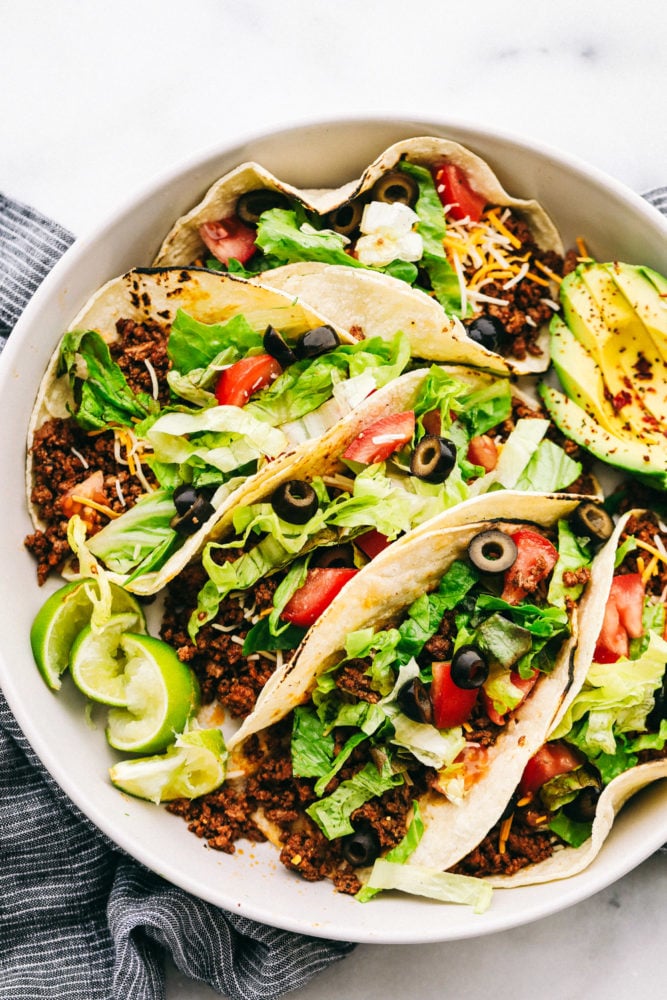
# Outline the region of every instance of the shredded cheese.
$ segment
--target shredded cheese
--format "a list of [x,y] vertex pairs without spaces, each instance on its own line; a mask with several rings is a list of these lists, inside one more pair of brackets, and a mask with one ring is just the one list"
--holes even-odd
[[667,554],[662,552],[657,548],[639,539],[636,539],[637,546],[643,549],[667,564]]
[[499,840],[499,845],[498,849],[500,855],[506,853],[506,847],[510,832],[514,816],[513,812],[507,819],[503,820],[500,827]]
[[85,507],[93,509],[112,519],[119,517],[120,513],[112,510],[111,508],[106,505],[76,494],[71,494],[71,500]]

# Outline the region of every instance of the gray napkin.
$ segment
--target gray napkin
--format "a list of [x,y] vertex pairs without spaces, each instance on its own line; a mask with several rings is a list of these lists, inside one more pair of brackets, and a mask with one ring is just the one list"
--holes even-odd
[[[167,883],[117,849],[67,798],[34,755],[0,692],[0,999],[7,1000],[161,1000],[165,997],[164,956],[168,952],[180,971],[234,1000],[269,1000],[306,984],[314,975],[352,951],[353,944],[323,940],[282,931],[218,909]],[[0,195],[0,350],[34,291],[74,239],[71,234],[34,210]]]

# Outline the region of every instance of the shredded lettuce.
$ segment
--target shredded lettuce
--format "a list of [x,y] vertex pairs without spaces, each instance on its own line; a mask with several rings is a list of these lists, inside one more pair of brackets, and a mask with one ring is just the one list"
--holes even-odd
[[[424,831],[424,826],[418,803],[415,799],[413,805],[413,816],[405,835],[397,845],[388,851],[383,860],[400,865],[405,864],[420,842]],[[367,902],[381,891],[379,888],[373,888],[366,883],[354,897],[360,902]]]
[[59,376],[67,373],[76,403],[75,419],[84,430],[99,430],[113,424],[132,427],[136,421],[159,412],[159,404],[147,393],[133,391],[128,384],[118,364],[112,360],[108,345],[96,331],[72,331],[65,334],[61,345],[58,372]]
[[457,274],[445,255],[443,243],[446,233],[446,225],[443,207],[430,171],[423,167],[403,161],[398,168],[413,177],[418,184],[419,192],[414,209],[418,217],[417,231],[423,240],[424,249],[420,264],[428,274],[434,294],[446,311],[460,313],[461,307],[461,296]]
[[558,559],[553,571],[548,592],[548,600],[551,605],[564,609],[566,605],[566,597],[575,600],[581,595],[585,584],[576,584],[572,586],[566,586],[563,581],[565,572],[575,572],[579,569],[590,567],[592,556],[590,540],[576,536],[565,519],[561,519],[558,524]]
[[229,365],[252,353],[260,353],[262,349],[262,334],[252,327],[244,315],[238,315],[224,323],[207,324],[196,320],[180,308],[174,318],[167,346],[167,352],[174,369],[184,376],[194,371],[205,370],[213,362],[221,366]]
[[305,811],[320,828],[328,839],[335,839],[355,832],[350,820],[351,814],[367,801],[403,783],[404,779],[402,774],[393,772],[389,759],[387,758],[380,770],[372,760],[352,777],[341,782],[332,794],[313,803]]
[[491,886],[485,881],[468,876],[458,875],[420,866],[395,863],[380,857],[375,863],[366,884],[370,889],[383,890],[393,889],[438,900],[444,902],[461,904],[471,906],[476,914],[484,913],[490,905],[493,891]]
[[[564,738],[577,744],[591,760],[601,753],[614,755],[619,734],[646,730],[646,720],[654,705],[654,692],[662,682],[667,660],[667,642],[658,635],[651,633],[646,651],[636,660],[623,658],[613,663],[604,664],[592,663],[584,685],[576,697],[550,739]],[[574,725],[585,717],[586,725],[578,728],[575,735],[572,731]]]
[[88,547],[93,554],[101,560],[109,570],[122,575],[145,573],[159,568],[183,541],[183,536],[170,526],[175,513],[171,491],[158,490],[143,496],[119,518],[112,520],[89,540]]
[[570,458],[562,448],[548,439],[544,439],[539,443],[515,484],[515,489],[545,493],[555,492],[571,485],[581,474],[582,464]]

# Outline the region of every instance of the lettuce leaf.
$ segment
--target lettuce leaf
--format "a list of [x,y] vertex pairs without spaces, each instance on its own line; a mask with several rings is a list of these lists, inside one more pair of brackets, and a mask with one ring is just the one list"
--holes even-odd
[[576,536],[565,519],[561,519],[558,523],[558,559],[553,571],[549,586],[547,599],[551,605],[564,609],[568,598],[575,600],[580,596],[584,588],[584,584],[577,584],[568,587],[563,583],[564,572],[573,572],[590,566],[592,556],[590,540]]
[[[397,845],[388,851],[384,858],[386,862],[400,865],[404,864],[415,851],[423,836],[424,826],[417,800],[413,800],[413,816],[405,835]],[[359,902],[367,902],[382,890],[365,884],[355,897]]]
[[160,408],[156,400],[146,392],[135,392],[130,388],[122,371],[116,362],[112,360],[108,345],[96,331],[72,331],[65,334],[61,344],[58,369],[59,376],[67,373],[76,404],[75,419],[84,430],[98,430],[112,425],[133,426],[137,421],[158,413]]
[[174,369],[183,376],[195,370],[204,370],[214,361],[221,366],[229,365],[246,356],[251,352],[260,354],[263,348],[262,334],[252,327],[244,315],[237,315],[225,323],[217,323],[207,324],[196,320],[180,308],[174,318],[167,346],[167,352]]
[[171,491],[158,490],[143,496],[119,518],[112,520],[91,538],[88,543],[89,550],[104,563],[107,568],[115,573],[136,575],[158,569],[182,543],[184,537],[171,527],[171,521],[176,514]]
[[582,464],[570,458],[562,448],[548,439],[544,439],[539,444],[524,468],[515,485],[514,489],[546,493],[556,492],[570,486],[581,474]]
[[352,777],[341,782],[332,794],[315,802],[305,810],[319,827],[328,839],[334,839],[353,833],[354,829],[350,820],[351,814],[368,800],[381,795],[386,791],[403,784],[404,780],[402,773],[393,773],[390,761],[386,759],[380,771],[373,761],[368,762],[363,768]]

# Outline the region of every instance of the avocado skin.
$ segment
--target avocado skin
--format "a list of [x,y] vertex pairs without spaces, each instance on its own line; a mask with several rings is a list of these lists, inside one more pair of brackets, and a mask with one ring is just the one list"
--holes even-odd
[[562,432],[603,462],[631,473],[644,483],[654,489],[667,490],[667,442],[663,445],[649,445],[628,437],[623,438],[612,434],[599,425],[584,409],[557,389],[543,383],[537,388],[550,416]]

